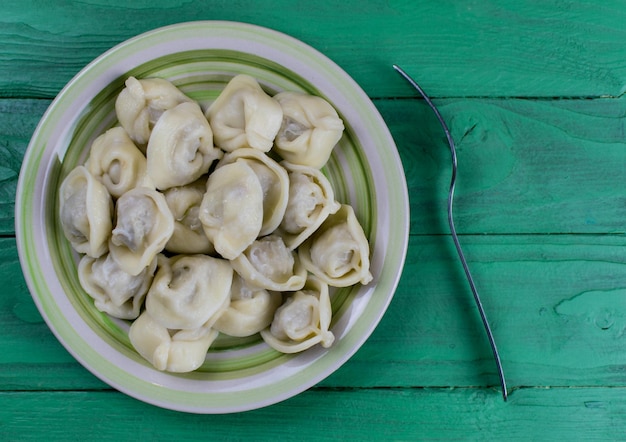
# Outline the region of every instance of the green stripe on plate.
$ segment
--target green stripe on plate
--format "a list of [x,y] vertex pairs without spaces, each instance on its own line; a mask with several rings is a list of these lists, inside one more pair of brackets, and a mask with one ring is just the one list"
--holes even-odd
[[[81,71],[59,95],[44,116],[27,150],[19,180],[16,213],[18,248],[25,275],[34,299],[51,328],[63,343],[86,367],[117,388],[143,400],[162,406],[186,411],[219,413],[254,408],[284,399],[318,382],[337,368],[354,353],[374,328],[390,301],[398,281],[406,250],[408,230],[408,198],[401,164],[390,135],[375,107],[353,81],[331,61],[303,43],[279,33],[254,26],[227,22],[194,22],[160,29],[134,38],[105,53]],[[261,344],[258,337],[243,339],[222,339],[210,350],[204,365],[196,372],[176,375],[156,372],[132,349],[127,336],[128,323],[112,319],[96,310],[91,299],[80,286],[76,270],[78,258],[62,235],[57,214],[59,184],[75,166],[85,160],[91,143],[95,137],[116,124],[114,102],[128,76],[167,78],[206,108],[230,78],[241,72],[255,77],[270,95],[285,90],[297,90],[321,96],[335,105],[346,126],[345,134],[323,171],[332,183],[338,200],[353,205],[375,255],[375,286],[363,288],[359,286],[335,290],[332,298],[333,328],[348,328],[329,350],[313,349],[301,355],[283,355]],[[58,283],[62,294],[54,291]],[[383,208],[391,213],[378,213]]]

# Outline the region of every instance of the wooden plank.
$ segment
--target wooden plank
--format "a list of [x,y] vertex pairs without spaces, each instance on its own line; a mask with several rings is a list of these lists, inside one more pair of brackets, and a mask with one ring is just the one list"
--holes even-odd
[[14,208],[16,188],[23,157],[31,137],[41,117],[50,103],[49,100],[15,99],[0,99],[0,234],[12,234],[14,230]]
[[318,389],[310,390],[286,401],[263,409],[226,415],[193,415],[156,408],[115,392],[0,393],[0,435],[5,440],[125,440],[131,437],[138,440],[214,439],[219,440],[308,440],[325,441],[348,440],[548,440],[618,440],[623,438],[626,425],[626,388],[526,388],[514,392],[506,404],[497,394],[475,389],[358,389],[354,390]]
[[[626,231],[626,207],[623,203],[626,178],[626,97],[618,99],[574,100],[533,100],[449,99],[437,101],[457,143],[459,170],[455,204],[457,228],[461,233],[617,233]],[[446,200],[450,177],[450,155],[439,124],[422,100],[376,100],[375,104],[388,124],[402,158],[410,193],[412,234],[447,233]],[[13,233],[15,188],[23,154],[34,129],[50,101],[41,100],[0,100],[0,233]]]
[[[626,241],[624,236],[543,236],[463,236],[461,240],[500,350],[508,381],[511,386],[606,385],[626,385],[622,367],[626,364],[626,354],[623,350],[623,333],[626,328],[626,257],[623,252]],[[422,386],[465,385],[488,386],[498,384],[494,362],[479,318],[452,243],[448,237],[411,237],[409,253],[400,286],[386,314],[369,341],[351,361],[349,370],[338,372],[332,381],[338,386],[348,382],[352,372],[360,373],[359,382],[369,386]]]
[[[626,364],[626,354],[623,350],[623,334],[626,329],[626,257],[623,252],[626,245],[626,237],[603,235],[478,236],[461,238],[498,343],[510,386],[626,386],[623,368]],[[370,338],[356,355],[321,385],[328,387],[357,387],[494,386],[498,384],[495,367],[487,341],[450,238],[446,236],[411,236],[406,266],[399,287],[387,312]],[[3,332],[0,336],[0,389],[90,389],[104,386],[90,374],[80,369],[47,329],[31,300],[22,278],[13,240],[0,240],[0,285],[6,288],[0,306],[0,316]]]
[[[617,233],[626,231],[626,207],[623,203],[626,172],[626,98],[590,100],[436,100],[439,108],[450,129],[457,146],[459,168],[455,198],[455,218],[459,232],[469,233]],[[449,146],[444,141],[443,132],[424,103],[410,100],[376,102],[394,137],[403,161],[411,199],[411,232],[420,234],[448,232],[446,213],[447,193],[451,175]]]
[[[308,3],[283,0],[262,3],[249,0],[234,2],[211,2],[171,0],[157,3],[141,0],[129,4],[122,2],[37,2],[4,1],[0,48],[0,95],[6,97],[52,97],[87,63],[118,43],[147,30],[174,23],[201,19],[251,22],[281,31],[312,45],[338,63],[361,84],[368,94],[376,97],[411,96],[411,92],[391,68],[394,63],[402,65],[434,96],[444,97],[599,96],[624,94],[626,74],[626,27],[626,11],[621,0],[601,2],[569,1],[565,7],[560,1],[537,2],[509,0],[494,2],[455,3],[399,1],[384,4],[372,1],[345,0],[341,4],[321,3],[310,9]],[[258,12],[268,8],[280,14],[264,14]]]

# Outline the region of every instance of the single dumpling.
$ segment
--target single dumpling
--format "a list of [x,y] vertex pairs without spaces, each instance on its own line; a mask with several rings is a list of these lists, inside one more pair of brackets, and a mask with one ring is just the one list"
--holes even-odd
[[125,87],[118,96],[115,103],[116,115],[121,125],[133,140],[140,145],[144,145],[148,142],[152,129],[164,111],[172,108],[183,102],[192,102],[193,100],[187,96],[169,81],[159,78],[148,78],[139,80],[131,76],[125,82]]
[[224,310],[228,307],[230,300],[230,292],[233,276],[233,269],[228,261],[204,255],[177,255],[171,258],[160,258],[158,269],[146,298],[145,306],[152,318],[168,329],[184,329],[189,330],[201,327],[210,327]]
[[267,153],[272,147],[275,137],[281,125],[283,115],[281,107],[276,101],[265,92],[254,78],[248,75],[241,74],[232,78],[216,100],[207,110],[206,115],[213,130],[215,144],[222,149],[229,152],[242,147],[251,147]]
[[335,199],[331,184],[321,171],[312,167],[296,165],[284,161],[280,164],[287,170],[290,182],[288,202],[285,213],[280,225],[280,233],[287,246],[292,250],[296,248],[317,230],[330,214],[337,212],[341,206]]
[[168,188],[163,194],[174,218],[174,232],[165,246],[165,250],[177,254],[210,254],[214,253],[214,249],[213,245],[204,232],[202,225],[199,218],[200,206],[206,190],[206,177],[184,186]]
[[240,255],[232,261],[232,266],[243,279],[250,285],[276,291],[293,291],[300,290],[305,284],[307,272],[301,264],[296,253],[288,249],[280,236],[273,234],[256,240]]
[[242,161],[237,161],[219,168],[212,172],[207,181],[207,190],[201,204],[199,218],[203,226],[203,230],[219,254],[226,259],[233,259],[240,255],[258,236],[262,226],[263,218],[263,192],[261,184],[255,172],[249,165]]
[[113,197],[118,198],[123,194],[135,187],[155,187],[147,173],[146,158],[122,127],[114,127],[95,139],[91,146],[89,158],[86,162],[86,166],[91,174],[103,183]]
[[284,168],[266,154],[258,150],[250,148],[241,148],[225,155],[223,159],[218,163],[217,168],[238,161],[243,161],[250,166],[257,176],[260,182],[263,194],[263,220],[261,229],[258,236],[264,236],[273,232],[279,225],[284,216],[288,201],[289,195],[289,180],[287,172]]
[[108,251],[108,241],[111,234],[113,205],[111,197],[105,186],[91,175],[84,166],[76,166],[61,183],[59,194],[59,210],[61,225],[65,236],[76,251],[80,253],[84,253],[94,258],[100,257]]
[[238,274],[234,273],[232,286],[230,293],[230,305],[221,315],[213,325],[213,328],[227,335],[238,337],[247,337],[259,332],[269,326],[272,321],[275,312],[282,302],[282,295],[278,292],[274,292],[248,285]]
[[261,336],[269,346],[283,353],[296,353],[307,349],[319,343],[325,348],[330,347],[335,339],[334,334],[329,330],[332,313],[328,285],[312,275],[308,279],[303,289],[287,297],[286,302],[276,310],[271,326],[261,331]]
[[185,102],[163,112],[153,129],[147,147],[147,170],[157,189],[162,190],[191,183],[208,172],[211,165],[214,161],[222,157],[223,153],[220,149],[213,146],[213,136],[212,131],[198,104],[189,102]]
[[157,258],[140,273],[134,276],[122,270],[109,253],[99,258],[92,258],[86,255],[82,257],[78,267],[78,274],[81,285],[88,295],[94,299],[94,304],[97,309],[114,317],[127,320],[136,319],[139,315],[142,305],[151,283],[156,268]]
[[205,326],[191,331],[186,330],[174,331],[167,329],[156,320],[145,310],[131,325],[129,331],[129,338],[133,346],[141,356],[151,363],[157,370],[179,373],[184,373],[196,370],[204,363],[208,349],[218,335],[217,331]]
[[173,233],[174,227],[174,219],[163,194],[148,188],[139,187],[129,191],[120,197],[116,204],[117,223],[109,242],[110,253],[122,269],[132,275],[136,275],[143,271],[163,249]]
[[337,287],[345,287],[360,283],[364,285],[369,283],[373,278],[370,272],[369,244],[362,227],[359,223],[351,206],[345,204],[334,214],[330,215],[312,236],[299,247],[298,253],[304,267],[329,285]]
[[334,147],[341,138],[344,130],[343,122],[332,105],[320,97],[297,92],[288,91],[277,94],[273,97],[281,106],[283,113],[282,123],[275,140],[275,151],[284,159],[292,163],[318,168],[322,168],[328,160]]

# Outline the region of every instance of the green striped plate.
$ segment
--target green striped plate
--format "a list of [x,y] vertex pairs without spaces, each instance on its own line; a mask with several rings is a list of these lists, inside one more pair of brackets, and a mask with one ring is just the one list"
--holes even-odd
[[[392,298],[403,267],[408,240],[409,213],[408,196],[402,165],[393,140],[379,113],[359,86],[331,60],[300,41],[268,29],[240,23],[203,21],[174,25],[142,34],[113,48],[85,67],[60,93],[44,115],[33,136],[25,156],[18,185],[16,204],[16,230],[21,265],[34,301],[57,338],[86,368],[115,388],[145,402],[167,408],[194,413],[225,413],[254,409],[284,400],[318,383],[346,362],[372,333]],[[346,132],[323,171],[332,182],[338,200],[352,205],[371,243],[371,270],[375,280],[366,287],[360,286],[336,290],[332,295],[334,344],[330,349],[314,348],[297,355],[283,355],[272,350],[257,337],[242,339],[220,337],[198,371],[187,374],[173,374],[156,371],[134,351],[127,337],[128,324],[98,312],[77,281],[77,257],[63,236],[57,220],[58,189],[61,181],[76,165],[84,161],[92,140],[115,123],[114,101],[128,76],[167,78],[205,107],[213,100],[231,77],[242,72],[254,76],[270,94],[284,90],[303,91],[323,97],[333,104],[346,124]]]

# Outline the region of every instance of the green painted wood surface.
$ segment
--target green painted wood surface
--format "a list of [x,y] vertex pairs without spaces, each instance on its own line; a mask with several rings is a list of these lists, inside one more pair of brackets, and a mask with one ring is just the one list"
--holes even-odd
[[626,63],[623,57],[623,42],[626,38],[626,10],[621,0],[597,1],[550,0],[542,2],[510,0],[498,1],[434,2],[407,0],[378,1],[374,0],[345,0],[341,2],[317,2],[314,7],[307,1],[278,0],[266,4],[251,0],[226,1],[136,0],[129,7],[125,1],[46,2],[35,0],[8,0],[3,3],[1,46],[5,48],[0,55],[0,91],[4,97],[43,96],[52,97],[84,65],[114,45],[141,32],[173,23],[202,19],[243,21],[269,27],[301,39],[326,54],[350,73],[372,97],[410,96],[405,83],[387,68],[394,63],[400,64],[421,79],[422,86],[434,96],[497,96],[534,97],[619,95],[625,93]]
[[[498,342],[511,387],[538,386],[626,386],[623,333],[626,329],[626,239],[622,236],[594,235],[482,236],[463,237],[463,241]],[[361,350],[337,372],[320,384],[327,387],[457,387],[488,387],[498,384],[491,355],[469,295],[450,239],[446,236],[411,236],[410,248],[412,253],[397,293],[381,323]],[[71,366],[69,378],[66,371],[74,360],[52,336],[32,302],[21,277],[13,240],[1,240],[0,268],[3,276],[0,283],[12,295],[3,297],[0,313],[4,324],[3,351],[0,355],[0,389],[82,389],[75,376],[82,376],[85,390],[104,387],[87,372]]]
[[[349,440],[394,440],[411,441],[429,439],[446,440],[529,440],[529,434],[537,435],[539,440],[623,440],[623,417],[626,412],[626,391],[622,388],[529,388],[517,391],[507,404],[502,404],[498,396],[478,389],[412,389],[358,390],[314,389],[272,407],[240,414],[211,416],[185,415],[167,410],[155,409],[147,412],[143,404],[116,392],[0,393],[0,406],[4,412],[11,413],[13,420],[0,428],[6,440],[35,440],[45,432],[45,438],[67,440],[69,435],[80,440],[181,440],[184,436],[188,440],[307,440],[326,441]],[[89,412],[87,426],[84,413]],[[35,431],[24,434],[27,429]]]
[[[624,166],[624,141],[626,130],[626,97],[618,99],[572,100],[475,99],[438,99],[441,113],[449,123],[451,132],[457,141],[459,172],[456,202],[458,231],[464,233],[626,233],[626,207],[623,203],[624,191],[615,183],[626,182],[626,170]],[[445,211],[446,197],[450,175],[449,151],[437,121],[423,102],[416,99],[376,99],[374,103],[389,126],[403,161],[410,192],[411,214],[411,233],[419,234],[448,233]],[[0,232],[13,234],[14,194],[22,156],[34,129],[49,104],[46,100],[0,99],[0,201]]]
[[[626,432],[626,55],[626,5],[621,1],[478,1],[456,2],[402,1],[284,2],[162,0],[55,2],[5,0],[0,18],[0,339],[0,440],[76,439],[288,439],[335,440],[339,439],[622,440]],[[24,151],[40,117],[65,83],[94,57],[133,35],[163,25],[195,19],[235,20],[267,26],[301,39],[328,55],[358,81],[383,115],[399,148],[410,190],[411,232],[406,268],[388,312],[363,348],[335,373],[310,390],[283,403],[255,411],[225,416],[196,416],[159,409],[115,392],[77,363],[51,333],[32,302],[20,269],[14,237],[15,186]],[[457,142],[460,166],[456,205],[457,226],[501,351],[511,393],[508,404],[500,400],[493,360],[448,232],[444,203],[450,174],[449,155],[441,130],[427,107],[390,67],[400,63],[434,97]]]

